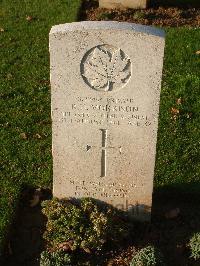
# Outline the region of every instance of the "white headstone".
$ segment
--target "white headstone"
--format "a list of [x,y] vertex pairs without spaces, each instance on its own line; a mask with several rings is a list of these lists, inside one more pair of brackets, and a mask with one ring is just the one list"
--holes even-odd
[[140,9],[147,8],[148,2],[148,0],[99,0],[99,7],[104,8],[112,9],[117,8],[121,9],[126,8]]
[[127,211],[134,217],[143,220],[149,220],[151,208],[155,159],[161,82],[164,50],[164,35],[163,31],[150,27],[126,23],[112,22],[81,22],[54,26],[50,32],[51,76],[52,98],[53,144],[53,193],[57,198],[72,197],[91,197],[112,205],[117,208]]

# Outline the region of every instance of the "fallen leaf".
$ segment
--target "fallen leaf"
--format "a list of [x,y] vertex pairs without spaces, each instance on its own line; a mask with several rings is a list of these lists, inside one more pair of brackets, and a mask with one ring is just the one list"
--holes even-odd
[[91,254],[91,250],[88,248],[84,247],[83,249],[86,253]]
[[107,266],[111,266],[115,265],[115,261],[112,259],[110,259],[107,264]]
[[30,207],[34,207],[38,205],[40,202],[42,196],[42,192],[41,189],[36,189],[33,196],[32,200],[30,200]]
[[50,86],[50,80],[40,80],[39,82],[42,84],[49,86]]
[[200,55],[200,50],[196,51],[196,54],[199,55]]
[[175,121],[176,120],[180,112],[179,109],[172,107],[171,110],[172,117]]
[[7,74],[7,79],[10,80],[12,79],[13,75],[10,73]]
[[34,207],[39,204],[40,200],[40,199],[39,195],[34,195],[32,200],[30,202],[30,207]]
[[41,135],[37,133],[36,135],[35,133],[35,137],[38,139],[41,139],[43,137]]
[[182,98],[178,98],[176,102],[178,105],[182,104]]
[[73,249],[73,241],[66,241],[68,242],[64,242],[58,245],[58,248],[64,251],[74,250]]
[[186,116],[188,119],[192,117],[192,113],[187,113]]
[[179,109],[173,108],[172,106],[171,111],[171,113],[174,115],[178,115],[180,113]]
[[168,219],[173,219],[178,217],[180,213],[180,209],[178,208],[174,208],[176,209],[173,209],[165,213],[165,217]]
[[33,17],[31,16],[27,16],[26,19],[28,21],[32,21],[33,19]]
[[28,138],[26,133],[21,133],[20,136],[20,138],[26,140]]
[[0,32],[4,32],[5,30],[2,28],[0,28]]

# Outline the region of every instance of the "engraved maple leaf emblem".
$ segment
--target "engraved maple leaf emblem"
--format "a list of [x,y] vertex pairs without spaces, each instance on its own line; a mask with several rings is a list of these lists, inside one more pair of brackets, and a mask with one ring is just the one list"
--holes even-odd
[[109,48],[112,46],[105,45],[97,46],[88,57],[84,64],[84,71],[82,74],[86,80],[94,89],[102,91],[111,91],[116,88],[121,87],[127,82],[131,75],[131,63],[129,58],[123,53],[121,49],[117,49]]

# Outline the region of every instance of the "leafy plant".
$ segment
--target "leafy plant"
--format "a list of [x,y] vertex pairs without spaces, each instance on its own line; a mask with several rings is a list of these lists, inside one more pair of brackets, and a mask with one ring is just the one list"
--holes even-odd
[[49,250],[75,250],[79,247],[89,253],[93,250],[99,250],[103,247],[104,243],[108,240],[115,240],[119,239],[126,234],[126,226],[121,222],[116,222],[115,220],[116,216],[114,211],[110,209],[106,209],[106,213],[99,210],[99,208],[89,199],[81,199],[79,204],[74,204],[68,200],[64,200],[60,201],[58,199],[54,199],[43,202],[43,207],[42,212],[46,215],[48,219],[47,226],[46,230],[44,234],[44,238],[46,241],[48,251]]
[[143,12],[139,11],[135,11],[134,15],[133,13],[133,18],[136,19],[141,19],[145,18],[145,14]]
[[68,254],[63,251],[50,252],[48,251],[43,251],[41,255],[40,264],[40,266],[72,266],[71,262],[71,258],[69,254]]
[[112,20],[114,18],[115,14],[114,12],[105,12],[101,13],[98,17],[98,19],[103,20]]
[[195,233],[190,240],[189,245],[191,252],[191,257],[195,259],[195,260],[200,259],[200,233]]
[[159,250],[152,246],[147,246],[139,251],[133,258],[130,264],[130,266],[165,266],[163,256]]

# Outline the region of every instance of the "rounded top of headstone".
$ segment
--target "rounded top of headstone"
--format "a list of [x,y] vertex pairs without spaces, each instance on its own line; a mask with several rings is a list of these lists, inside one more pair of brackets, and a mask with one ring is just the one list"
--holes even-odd
[[144,34],[153,35],[164,38],[165,34],[164,30],[159,29],[155,27],[140,25],[142,24],[137,24],[124,22],[108,21],[83,21],[81,22],[76,22],[63,24],[57,25],[52,27],[50,34],[54,34],[58,32],[74,31],[93,30],[114,30],[112,29],[119,30],[127,30],[144,33]]

